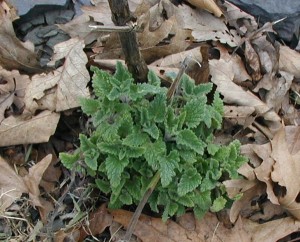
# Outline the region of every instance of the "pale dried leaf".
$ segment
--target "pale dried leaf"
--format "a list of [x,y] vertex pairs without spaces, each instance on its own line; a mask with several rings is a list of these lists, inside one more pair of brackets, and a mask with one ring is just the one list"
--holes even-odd
[[233,47],[237,46],[241,40],[234,30],[229,31],[225,23],[219,18],[217,18],[205,11],[200,9],[193,9],[186,5],[179,5],[176,12],[176,19],[181,25],[182,29],[188,29],[192,30],[192,36],[194,37],[194,41],[201,42],[211,40],[215,40]]
[[58,24],[57,26],[65,32],[69,34],[71,38],[75,38],[84,39],[85,46],[86,45],[90,44],[93,42],[102,35],[101,32],[94,31],[88,26],[91,25],[95,25],[98,23],[94,21],[89,18],[91,17],[84,13],[83,14],[75,18],[69,22],[65,24]]
[[250,42],[251,41],[246,40],[245,43],[245,57],[248,64],[251,69],[251,76],[254,81],[257,81],[261,79],[262,77],[260,65],[260,60],[258,55],[252,46]]
[[271,173],[271,178],[273,182],[277,183],[280,187],[281,193],[279,193],[278,198],[279,203],[292,214],[298,219],[300,219],[300,204],[296,201],[300,191],[300,163],[298,162],[300,157],[299,152],[296,155],[292,156],[288,148],[288,147],[285,135],[285,129],[282,127],[277,133],[272,141],[272,151],[271,155],[275,162],[273,169]]
[[224,113],[223,117],[230,121],[232,123],[241,125],[245,127],[245,124],[249,117],[254,113],[255,113],[255,109],[254,107],[250,107],[232,106],[227,105],[225,106],[224,107]]
[[89,93],[87,85],[90,79],[89,73],[86,68],[87,57],[83,50],[84,46],[83,40],[75,38],[55,45],[54,50],[54,55],[51,60],[50,64],[54,64],[58,60],[65,58],[65,61],[63,65],[54,71],[47,74],[34,75],[31,82],[26,89],[25,101],[26,105],[26,110],[33,114],[34,114],[36,110],[42,110],[46,109],[59,112],[79,106],[79,97],[88,97]]
[[39,187],[40,182],[45,171],[48,167],[52,160],[52,154],[49,154],[36,164],[33,167],[29,168],[29,172],[24,178],[23,176],[23,181],[26,186],[28,190],[29,196],[31,201],[34,206],[39,206],[41,207],[42,205],[39,199],[40,192]]
[[21,41],[16,37],[12,23],[12,16],[10,12],[6,3],[1,0],[0,7],[0,65],[6,69],[9,70],[17,69],[25,71],[29,73],[35,73],[43,71],[40,66],[35,53],[31,50],[27,49]]
[[168,0],[160,0],[156,5],[152,6],[149,10],[149,24],[148,29],[152,32],[153,32],[162,27],[163,29],[162,23],[172,17],[174,13],[174,8],[175,6]]
[[279,54],[280,52],[279,61],[279,69],[290,73],[294,75],[296,78],[300,78],[300,53],[299,53],[296,51],[291,49],[287,46],[282,46],[284,45],[280,46],[280,49]]
[[21,197],[22,193],[28,193],[28,189],[19,175],[17,175],[13,168],[1,157],[0,158],[0,212],[4,212],[6,208],[7,208],[17,199]]
[[223,14],[221,10],[215,2],[214,0],[187,0],[187,2],[188,2],[194,6],[198,8],[200,8],[208,11],[209,12],[213,13],[216,17],[221,17],[222,13]]
[[31,119],[25,120],[20,116],[18,117],[11,116],[3,120],[0,126],[0,147],[5,146],[21,144],[42,143],[48,141],[51,135],[55,132],[59,119],[60,115],[49,111],[44,111],[33,117]]
[[19,71],[16,70],[10,71],[5,70],[0,68],[0,123],[4,118],[4,114],[5,110],[11,106],[14,103],[18,110],[22,110],[23,107],[24,109],[24,103],[23,99],[25,95],[25,90],[30,81],[29,77],[26,75],[20,75]]

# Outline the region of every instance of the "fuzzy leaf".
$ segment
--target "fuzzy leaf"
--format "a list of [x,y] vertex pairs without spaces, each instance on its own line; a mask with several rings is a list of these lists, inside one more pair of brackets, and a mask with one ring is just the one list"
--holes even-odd
[[192,167],[191,167],[185,171],[182,176],[178,185],[178,194],[179,196],[183,196],[197,188],[201,183],[201,176],[198,172],[196,168]]
[[102,97],[107,95],[111,91],[112,87],[109,80],[110,80],[111,76],[108,72],[104,71],[101,70],[96,67],[92,67],[91,70],[94,71],[92,86],[96,96],[98,97]]
[[140,132],[132,132],[132,133],[127,136],[127,137],[123,139],[122,144],[125,145],[132,147],[137,147],[142,145],[146,143],[147,142],[149,142],[149,138],[147,134]]
[[92,115],[97,112],[100,107],[100,104],[98,100],[82,98],[81,97],[80,102],[81,108],[84,113],[88,115]]
[[101,142],[100,144],[100,141],[97,145],[97,146],[102,153],[106,154],[115,155],[115,156],[119,155],[120,150],[122,147],[123,146],[119,143],[114,142],[114,143]]
[[156,124],[154,123],[150,124],[149,126],[145,126],[143,129],[143,131],[149,134],[153,139],[157,140],[159,137],[159,130]]
[[188,129],[184,129],[186,130],[179,131],[177,136],[176,139],[177,144],[180,144],[185,146],[193,150],[197,153],[201,155],[203,155],[205,146],[206,146],[205,143],[198,138],[197,137],[194,132]]
[[127,205],[131,205],[133,201],[132,202],[132,198],[130,194],[125,190],[123,190],[120,195],[119,198],[119,199],[123,204]]
[[125,185],[125,186],[127,190],[130,194],[135,200],[140,200],[141,196],[141,187],[140,180],[136,176],[132,179],[127,181]]
[[194,82],[186,75],[184,74],[182,77],[181,82],[181,86],[183,90],[183,93],[188,96],[193,94],[195,86]]
[[157,94],[159,95],[156,95],[153,101],[151,103],[150,101],[149,112],[150,117],[153,117],[155,122],[156,122],[160,123],[164,121],[165,117],[166,109],[166,95],[161,94]]
[[68,169],[72,169],[79,159],[80,158],[80,154],[78,152],[73,154],[64,153],[60,153],[59,156],[60,159],[63,165]]
[[147,78],[148,76],[148,83],[154,86],[160,86],[161,82],[159,77],[156,75],[154,71],[150,70],[149,70],[148,74]]
[[202,84],[195,86],[194,90],[194,94],[198,96],[198,97],[200,96],[204,96],[205,94],[205,96],[212,91],[213,85],[212,83],[204,83],[206,84]]
[[146,148],[145,153],[144,155],[147,162],[152,168],[153,170],[157,170],[158,168],[159,160],[160,158],[165,156],[166,152],[166,144],[160,139],[152,143],[148,144]]
[[214,212],[218,212],[224,208],[227,202],[227,201],[224,197],[220,196],[221,197],[217,197],[213,202],[213,204],[210,208],[211,211]]
[[119,81],[122,82],[123,82],[129,79],[132,79],[132,75],[130,73],[123,64],[119,61],[116,64],[116,71],[114,75],[114,78]]
[[203,96],[203,97],[195,99],[193,99],[186,104],[183,109],[186,113],[185,122],[189,128],[194,128],[198,126],[202,120],[206,118],[204,115],[206,100],[206,96]]
[[110,183],[112,187],[116,187],[121,184],[120,183],[121,179],[121,175],[126,166],[128,165],[129,161],[128,159],[119,160],[116,156],[113,156],[111,155],[107,157],[105,161],[106,171],[107,169],[107,175],[110,181]]
[[111,192],[111,190],[109,182],[102,179],[96,179],[95,181],[96,185],[103,193],[107,194]]
[[168,156],[163,158],[163,156],[159,161],[161,177],[161,182],[163,187],[165,187],[169,185],[172,180],[172,178],[176,175],[175,170],[178,167],[179,159],[180,161],[179,156],[177,151],[174,150],[170,152]]

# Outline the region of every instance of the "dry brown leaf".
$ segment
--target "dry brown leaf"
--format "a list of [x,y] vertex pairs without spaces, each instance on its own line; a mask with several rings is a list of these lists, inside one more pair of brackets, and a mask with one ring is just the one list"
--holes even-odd
[[1,190],[0,199],[0,212],[4,212],[6,208],[10,206],[15,200],[21,197],[22,193],[27,193],[28,189],[24,183],[21,176],[17,175],[16,173],[10,165],[1,157],[0,158],[0,192]]
[[238,45],[242,39],[237,35],[235,30],[231,30],[229,31],[225,23],[220,18],[216,18],[205,10],[197,9],[193,9],[185,4],[177,6],[179,7],[176,10],[176,18],[182,29],[187,29],[192,30],[192,35],[194,39],[192,40],[199,42],[204,42],[209,40],[213,40],[218,41],[224,44],[228,44],[229,46],[234,47]]
[[17,199],[21,197],[22,193],[28,193],[30,197],[31,201],[34,206],[41,206],[39,198],[40,191],[39,190],[39,184],[41,179],[44,172],[47,168],[51,161],[53,155],[48,155],[43,159],[35,165],[29,169],[29,174],[24,177],[19,176],[7,163],[4,159],[0,157],[0,168],[1,166],[0,173],[1,173],[0,178],[0,187],[1,191],[0,202],[0,211],[3,212],[7,208]]
[[20,111],[24,108],[24,103],[23,99],[25,95],[25,90],[30,81],[29,76],[25,75],[20,75],[19,71],[15,70],[11,71],[9,71],[0,68],[0,123],[4,118],[4,114],[5,110],[11,106],[14,103],[19,112]]
[[84,41],[85,45],[86,45],[90,44],[96,40],[102,35],[104,35],[100,32],[94,31],[88,26],[91,25],[96,25],[97,22],[94,21],[89,18],[91,17],[84,13],[83,14],[75,18],[69,22],[65,24],[58,24],[57,26],[65,32],[69,34],[71,38],[75,38],[84,39]]
[[279,50],[280,55],[279,58],[279,69],[290,73],[294,75],[296,78],[300,78],[300,53],[296,51],[291,49],[287,46],[282,46],[284,45],[280,46],[280,52]]
[[257,97],[250,92],[243,90],[243,88],[235,84],[233,81],[235,77],[235,73],[239,70],[237,67],[230,64],[223,59],[218,60],[210,60],[209,62],[210,66],[211,80],[213,83],[217,85],[217,89],[224,97],[224,102],[231,104],[235,104],[241,106],[254,107],[258,115],[262,115],[268,123],[268,126],[271,132],[273,132],[279,129],[281,120],[279,116],[273,111],[271,111],[269,107]]
[[149,22],[149,30],[152,32],[156,30],[161,27],[162,23],[172,17],[174,13],[174,8],[175,6],[168,0],[160,0],[158,3],[150,8],[149,11],[150,18],[148,22]]
[[251,41],[246,40],[245,43],[245,57],[248,64],[251,69],[251,76],[254,81],[257,81],[261,79],[262,77],[260,66],[260,60],[258,55],[252,46],[250,42]]
[[222,12],[221,10],[215,2],[214,0],[187,0],[190,4],[198,8],[206,10],[209,12],[213,13],[216,17],[221,17],[223,13]]
[[[160,218],[153,218],[142,214],[134,230],[134,234],[144,242],[154,242],[152,241],[161,242],[181,242],[200,241],[197,235],[194,231],[187,231],[182,227],[178,224],[170,220],[164,223],[162,221]],[[110,212],[113,217],[113,221],[117,222],[121,224],[127,228],[131,217],[133,213],[128,211],[122,210],[112,210]]]
[[300,190],[300,165],[299,161],[300,157],[300,152],[296,153],[295,155],[291,155],[286,139],[285,131],[284,127],[282,127],[271,142],[272,144],[272,151],[271,156],[275,162],[271,174],[271,178],[273,182],[278,183],[279,187],[279,194],[277,195],[279,203],[286,209],[294,216],[300,221],[300,205],[297,200]]
[[224,108],[224,113],[223,117],[227,119],[232,123],[241,125],[245,127],[246,122],[251,115],[252,114],[255,112],[255,108],[253,107],[249,107],[233,106],[225,105]]
[[56,112],[67,110],[79,106],[79,97],[89,97],[89,92],[86,84],[90,81],[90,76],[86,68],[87,57],[83,50],[84,46],[83,40],[79,40],[78,37],[58,44],[54,48],[54,56],[53,56],[50,64],[52,65],[58,60],[65,58],[65,61],[63,65],[54,71],[47,74],[33,75],[31,83],[27,86],[25,98],[26,110],[33,115],[37,110],[47,110],[58,111]]
[[0,65],[8,70],[18,69],[30,73],[37,73],[43,71],[39,64],[36,54],[31,50],[29,49],[16,37],[12,23],[12,17],[9,8],[5,2],[1,0],[0,7]]
[[59,119],[60,115],[56,113],[49,111],[44,111],[33,117],[31,119],[25,120],[20,116],[18,117],[11,116],[3,120],[0,126],[0,147],[12,145],[23,144],[42,143],[48,141],[50,136],[55,132]]
[[83,241],[87,235],[88,236],[90,232],[91,234],[92,235],[96,236],[94,235],[100,234],[108,227],[112,224],[113,219],[112,215],[108,213],[106,206],[104,202],[99,208],[94,211],[89,215],[89,220],[88,227],[87,229],[84,225],[80,230],[80,241]]

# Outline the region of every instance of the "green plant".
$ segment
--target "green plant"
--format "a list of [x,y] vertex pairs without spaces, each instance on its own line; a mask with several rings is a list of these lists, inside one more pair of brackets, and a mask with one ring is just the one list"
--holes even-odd
[[95,129],[89,137],[80,134],[80,150],[73,155],[61,153],[60,157],[64,165],[69,168],[83,155],[87,171],[94,177],[97,186],[104,194],[110,194],[109,207],[118,208],[124,205],[138,204],[149,185],[155,175],[160,179],[148,201],[152,211],[159,212],[162,207],[164,221],[170,216],[183,214],[186,207],[193,208],[197,217],[201,218],[207,210],[218,211],[225,207],[228,200],[221,180],[238,177],[237,169],[247,160],[239,152],[240,143],[236,140],[226,146],[217,145],[213,143],[215,130],[221,128],[223,109],[223,102],[216,92],[210,105],[206,95],[212,91],[212,84],[195,85],[193,81],[186,75],[182,76],[181,84],[171,101],[167,100],[167,88],[161,86],[160,80],[151,70],[148,75],[148,83],[135,83],[131,75],[123,65],[118,62],[116,72],[113,76],[94,67],[93,87],[96,99],[82,99],[81,104],[83,112],[91,116]]

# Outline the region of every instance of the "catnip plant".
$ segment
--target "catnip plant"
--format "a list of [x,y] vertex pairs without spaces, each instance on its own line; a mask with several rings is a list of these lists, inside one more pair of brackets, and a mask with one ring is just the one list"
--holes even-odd
[[214,143],[214,132],[221,128],[223,111],[223,102],[218,93],[214,92],[212,101],[208,103],[207,94],[212,92],[213,87],[211,83],[196,85],[187,75],[183,75],[180,86],[170,102],[167,97],[167,88],[161,86],[160,79],[150,70],[147,83],[135,83],[130,73],[121,63],[117,63],[116,72],[112,75],[95,67],[91,68],[94,73],[92,85],[95,95],[94,99],[81,99],[81,107],[84,113],[92,117],[94,129],[89,136],[80,134],[80,148],[73,154],[60,153],[61,162],[68,168],[72,169],[79,159],[84,159],[85,166],[79,167],[94,177],[96,186],[109,197],[109,208],[119,208],[124,205],[139,204],[146,190],[155,177],[160,178],[148,201],[151,210],[155,212],[162,212],[162,217],[164,221],[170,216],[183,214],[187,208],[193,208],[195,214],[200,220],[208,210],[218,211],[224,208],[229,201],[222,183],[224,180],[238,178],[237,170],[247,159],[240,155],[240,143],[236,140],[225,146]]

